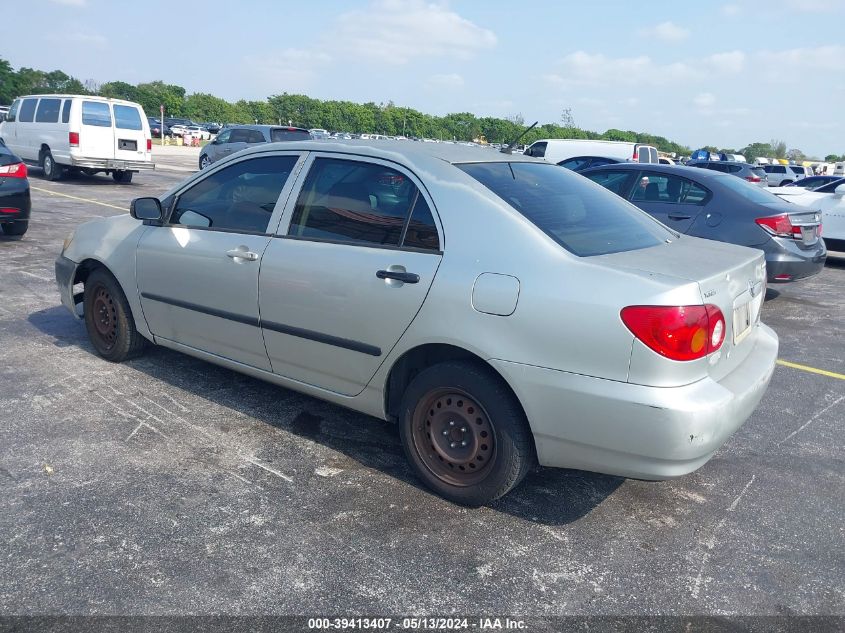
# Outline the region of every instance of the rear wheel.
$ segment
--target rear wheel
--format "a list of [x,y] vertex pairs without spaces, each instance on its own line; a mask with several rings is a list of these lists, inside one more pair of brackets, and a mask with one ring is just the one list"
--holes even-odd
[[84,315],[86,327],[89,337],[98,354],[109,361],[119,362],[135,357],[142,352],[146,341],[137,331],[127,299],[115,278],[106,269],[100,268],[91,273],[85,283],[84,290]]
[[56,163],[49,149],[42,154],[42,166],[45,178],[50,181],[54,181],[59,180],[62,176],[64,171],[62,167]]
[[211,163],[210,158],[206,155],[204,154],[200,156],[199,162],[199,166],[200,170],[202,170],[208,167]]
[[400,436],[405,453],[416,473],[428,487],[447,499],[464,505],[475,506],[486,504],[506,494],[522,480],[534,462],[535,456],[529,426],[519,403],[504,382],[490,370],[478,364],[460,361],[442,363],[424,370],[414,378],[403,396],[400,414]]
[[14,222],[1,224],[4,236],[22,236],[28,231],[28,221],[24,220]]
[[116,171],[112,172],[112,177],[115,182],[122,184],[127,184],[132,182],[133,172],[129,171],[121,170]]

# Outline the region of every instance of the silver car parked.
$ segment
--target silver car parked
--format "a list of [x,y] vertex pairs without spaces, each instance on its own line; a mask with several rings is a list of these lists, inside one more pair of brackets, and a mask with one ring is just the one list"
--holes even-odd
[[[454,145],[321,141],[262,145],[202,170],[160,198],[135,199],[130,215],[95,220],[78,227],[55,264],[63,304],[76,314],[79,301],[94,349],[109,361],[120,361],[139,354],[150,341],[398,424],[402,445],[417,475],[438,494],[467,506],[487,503],[514,488],[534,463],[648,479],[674,478],[701,467],[753,411],[766,391],[778,352],[777,336],[759,320],[766,276],[762,251],[678,235],[619,197],[579,175],[537,159]],[[72,293],[77,283],[85,284],[81,297]]]

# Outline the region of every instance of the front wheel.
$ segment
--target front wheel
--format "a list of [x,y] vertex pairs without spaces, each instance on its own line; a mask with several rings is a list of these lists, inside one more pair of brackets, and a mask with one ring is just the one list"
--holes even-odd
[[414,378],[404,394],[400,412],[400,436],[404,451],[416,474],[430,488],[445,498],[462,505],[477,506],[487,504],[509,492],[524,478],[536,459],[531,434],[521,406],[505,383],[490,370],[476,363],[461,361],[450,361],[425,369]]
[[115,182],[122,184],[128,184],[132,182],[133,172],[129,171],[121,170],[116,171],[112,172],[112,177]]
[[114,362],[121,362],[139,355],[145,346],[145,340],[137,331],[129,304],[117,280],[106,269],[100,268],[90,274],[84,285],[84,318],[89,337],[98,354],[107,360]]
[[200,156],[199,163],[199,167],[201,171],[209,166],[210,166],[211,162],[208,156],[204,154]]

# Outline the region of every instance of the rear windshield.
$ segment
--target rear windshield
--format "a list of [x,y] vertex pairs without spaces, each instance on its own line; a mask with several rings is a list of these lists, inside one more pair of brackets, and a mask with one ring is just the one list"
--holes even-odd
[[558,166],[529,163],[504,163],[472,163],[455,165],[496,194],[567,250],[578,256],[592,256],[646,248],[658,245],[673,237],[672,233],[649,216],[611,192],[583,177]]
[[308,131],[302,130],[293,130],[282,128],[273,128],[270,133],[271,141],[275,142],[282,141],[307,140],[311,140],[311,135]]
[[750,183],[743,179],[731,176],[718,177],[718,182],[722,185],[732,190],[751,202],[762,204],[783,203],[782,199],[760,187]]
[[111,116],[109,104],[101,102],[83,101],[82,106],[82,124],[101,127],[111,127]]
[[756,168],[751,168],[750,171],[755,175],[761,178],[761,179],[768,176],[765,170],[759,167],[754,167]]
[[135,130],[142,130],[142,123],[140,114],[137,108],[132,106],[119,105],[115,104],[113,107],[114,111],[115,127],[122,129]]

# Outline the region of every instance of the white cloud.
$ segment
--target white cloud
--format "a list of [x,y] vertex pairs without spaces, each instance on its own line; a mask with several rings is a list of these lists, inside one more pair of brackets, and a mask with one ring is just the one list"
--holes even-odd
[[723,53],[716,53],[705,58],[705,63],[710,66],[713,70],[724,73],[739,73],[745,68],[746,56],[744,52],[740,51],[732,51]]
[[454,89],[463,87],[465,82],[462,76],[456,73],[450,73],[448,74],[436,74],[429,77],[427,83],[430,87],[439,88]]
[[584,51],[577,51],[566,56],[561,60],[559,72],[546,74],[543,78],[551,85],[562,87],[573,84],[592,85],[623,84],[627,85],[644,84],[655,85],[673,81],[686,80],[699,74],[694,68],[685,63],[659,64],[647,56],[624,58],[613,58],[600,54],[591,54]]
[[649,28],[643,29],[639,32],[646,36],[651,36],[666,42],[678,42],[684,40],[689,37],[691,31],[677,25],[670,21],[666,21]]
[[498,40],[493,32],[477,25],[444,6],[419,0],[375,0],[366,9],[348,12],[338,17],[336,25],[327,36],[326,41],[329,46],[346,56],[369,58],[383,63],[400,65],[419,58],[446,57],[469,59],[481,50],[493,48]]
[[693,100],[694,105],[700,108],[704,109],[712,107],[715,104],[716,100],[715,96],[711,93],[707,92],[697,94]]

